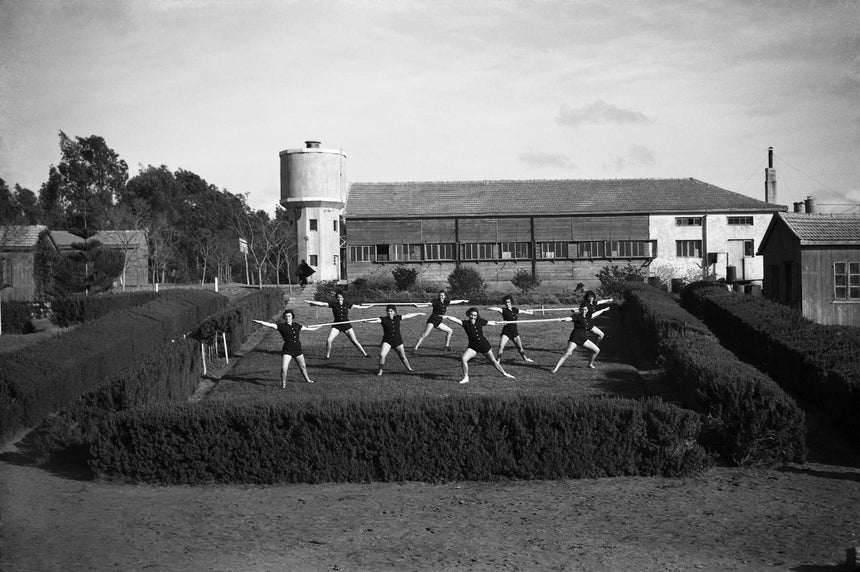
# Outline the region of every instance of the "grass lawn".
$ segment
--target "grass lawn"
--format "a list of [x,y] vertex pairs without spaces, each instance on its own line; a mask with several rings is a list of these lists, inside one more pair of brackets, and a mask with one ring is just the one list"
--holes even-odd
[[[329,327],[303,332],[301,338],[310,376],[314,384],[304,382],[294,361],[290,367],[286,391],[279,381],[281,337],[275,330],[267,329],[262,341],[225,375],[209,394],[208,399],[227,399],[233,401],[266,399],[298,401],[347,398],[383,399],[417,396],[443,397],[451,395],[556,395],[641,397],[659,395],[667,401],[674,401],[673,389],[665,382],[661,371],[648,362],[637,348],[637,340],[627,332],[620,309],[614,307],[594,322],[606,333],[595,369],[586,368],[588,352],[579,347],[555,375],[550,372],[565,350],[572,324],[568,322],[521,323],[519,330],[526,352],[534,363],[523,361],[513,344],[509,343],[502,358],[503,368],[517,378],[513,380],[502,377],[482,355],[470,360],[470,384],[458,384],[462,376],[460,357],[466,347],[466,334],[458,324],[445,321],[454,331],[451,353],[444,349],[445,333],[434,329],[416,354],[411,350],[425,327],[426,315],[404,320],[401,329],[413,373],[408,372],[393,351],[388,354],[383,377],[376,376],[382,328],[379,324],[354,324],[355,334],[371,357],[364,358],[343,333],[335,339],[330,360],[324,359]],[[295,307],[297,321],[306,325],[331,322],[330,309],[304,305]],[[350,319],[370,318],[384,315],[383,307],[350,311]],[[484,332],[497,355],[500,326],[485,326]],[[464,318],[467,305],[450,307],[449,315]],[[521,315],[521,319],[566,316],[567,312],[552,312],[545,315]],[[500,314],[481,308],[481,316],[489,320],[500,318]],[[404,314],[415,310],[401,306],[399,311]]]

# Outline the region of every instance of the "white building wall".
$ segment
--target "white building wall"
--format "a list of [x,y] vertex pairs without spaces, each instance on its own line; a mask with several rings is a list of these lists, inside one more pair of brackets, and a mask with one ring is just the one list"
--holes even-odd
[[[302,210],[302,215],[298,221],[298,246],[299,260],[303,259],[315,269],[317,273],[312,276],[312,281],[333,280],[340,280],[340,220],[343,210],[330,207],[307,207]],[[316,220],[316,230],[311,230],[311,220]]]
[[[703,256],[707,253],[716,253],[718,262],[710,267],[718,278],[725,278],[729,259],[729,240],[753,240],[752,250],[754,256],[742,258],[741,267],[736,269],[737,278],[747,280],[761,280],[763,276],[763,258],[755,255],[773,214],[737,213],[725,214],[685,213],[675,213],[668,215],[649,215],[649,233],[651,238],[657,241],[657,256],[651,264],[652,274],[664,273],[676,278],[684,278],[691,281],[702,278],[702,259],[697,257],[677,257],[676,240],[702,240]],[[676,226],[677,217],[702,217],[703,226]],[[729,217],[752,216],[754,225],[728,225]]]

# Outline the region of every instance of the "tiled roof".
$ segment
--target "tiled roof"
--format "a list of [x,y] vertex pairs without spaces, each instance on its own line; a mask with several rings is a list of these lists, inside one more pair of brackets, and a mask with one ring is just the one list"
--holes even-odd
[[83,238],[66,231],[56,230],[51,232],[51,236],[58,248],[63,249],[68,249],[72,243],[80,243],[86,241]]
[[346,209],[346,218],[369,218],[530,215],[645,213],[766,212],[786,211],[786,206],[766,203],[695,179],[539,180],[521,180],[426,182],[352,183]]
[[779,213],[780,218],[792,233],[800,239],[801,245],[860,245],[860,215],[811,214],[791,213]]
[[144,231],[140,230],[107,230],[96,233],[92,238],[99,241],[105,246],[109,246],[136,247],[142,244],[146,244],[146,236]]
[[38,240],[38,235],[47,228],[43,225],[12,225],[10,226],[0,226],[0,248],[8,249],[19,248],[31,248],[35,246]]

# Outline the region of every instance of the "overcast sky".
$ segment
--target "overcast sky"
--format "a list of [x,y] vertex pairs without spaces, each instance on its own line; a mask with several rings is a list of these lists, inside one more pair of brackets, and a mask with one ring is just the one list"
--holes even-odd
[[148,164],[191,170],[214,185],[248,197],[251,205],[272,212],[280,197],[278,152],[314,139],[348,154],[348,180],[368,182],[431,180],[661,178],[692,177],[762,200],[768,145],[775,148],[779,202],[786,205],[814,194],[820,203],[860,203],[860,0],[616,1],[280,1],[226,0],[94,1],[0,0],[0,178],[37,191],[60,158],[58,131],[74,136],[100,135],[129,165],[130,177]]

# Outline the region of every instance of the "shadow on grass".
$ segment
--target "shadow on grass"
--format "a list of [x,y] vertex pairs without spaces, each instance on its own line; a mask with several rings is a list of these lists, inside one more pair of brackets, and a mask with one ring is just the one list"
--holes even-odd
[[95,481],[95,476],[87,463],[88,449],[82,446],[72,448],[58,456],[49,456],[36,445],[34,432],[30,431],[18,442],[14,444],[16,450],[3,452],[0,456],[0,461],[14,465],[39,468],[57,477],[70,480],[85,481]]

